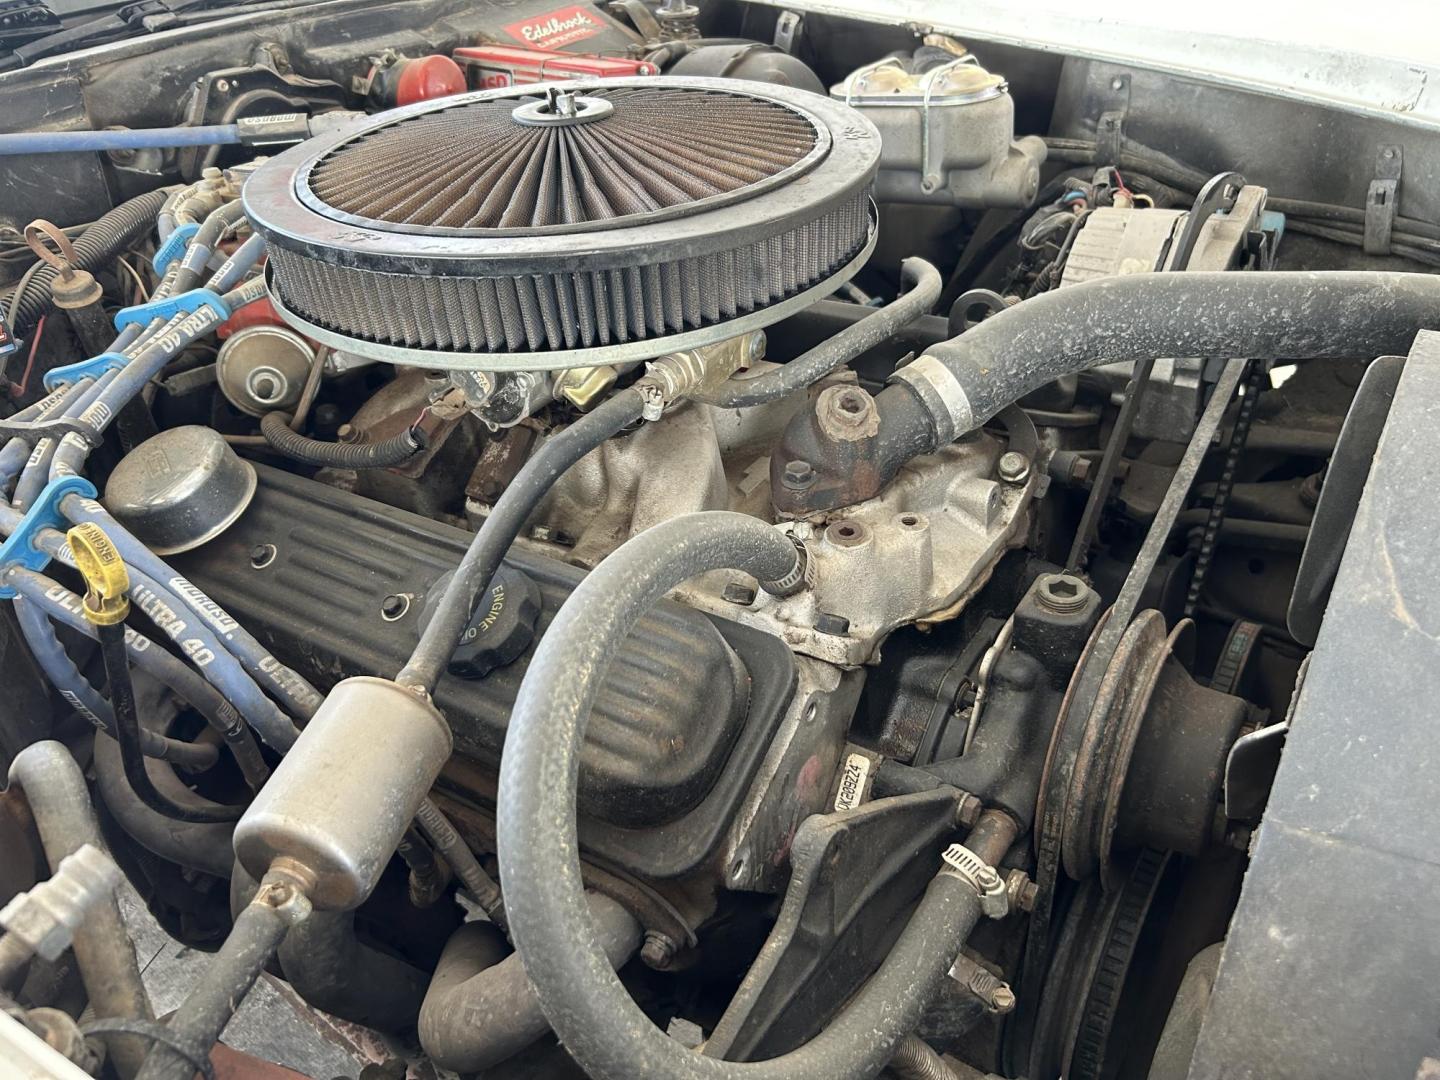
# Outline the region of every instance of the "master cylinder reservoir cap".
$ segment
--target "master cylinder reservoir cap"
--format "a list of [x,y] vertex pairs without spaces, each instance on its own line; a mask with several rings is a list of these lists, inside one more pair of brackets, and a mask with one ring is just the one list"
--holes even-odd
[[102,501],[113,516],[158,554],[167,555],[190,550],[217,536],[241,515],[255,494],[257,479],[253,466],[239,457],[219,433],[209,427],[183,426],[167,430],[143,442],[123,458],[110,475]]
[[310,883],[308,893],[316,910],[352,910],[369,896],[452,750],[450,727],[427,698],[388,680],[368,676],[345,679],[333,688],[234,828],[235,855],[251,875],[260,879],[277,861]]

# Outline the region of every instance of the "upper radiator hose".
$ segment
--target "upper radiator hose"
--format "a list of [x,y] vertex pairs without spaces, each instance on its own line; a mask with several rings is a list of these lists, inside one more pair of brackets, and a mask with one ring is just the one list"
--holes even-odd
[[1379,272],[1206,272],[1115,276],[1058,289],[998,313],[962,335],[939,344],[898,372],[877,399],[881,430],[864,444],[832,438],[808,411],[794,418],[772,459],[772,472],[797,459],[811,464],[817,481],[800,490],[773,477],[776,507],[787,514],[806,514],[834,508],[827,494],[840,486],[848,503],[874,497],[912,456],[933,450],[978,427],[1029,392],[1062,377],[1104,363],[1171,357],[1242,357],[1258,359],[1365,358],[1407,352],[1418,330],[1440,326],[1440,276]]

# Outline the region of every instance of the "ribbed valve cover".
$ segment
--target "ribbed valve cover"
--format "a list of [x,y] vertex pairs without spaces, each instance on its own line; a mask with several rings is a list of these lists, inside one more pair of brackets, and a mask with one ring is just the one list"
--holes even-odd
[[301,145],[260,166],[243,191],[247,215],[268,241],[270,285],[277,309],[300,330],[326,343],[391,362],[460,368],[535,370],[648,358],[759,328],[835,288],[861,265],[875,237],[869,191],[879,158],[879,137],[871,123],[839,102],[788,88],[732,80],[653,77],[526,86],[431,101],[381,114]]

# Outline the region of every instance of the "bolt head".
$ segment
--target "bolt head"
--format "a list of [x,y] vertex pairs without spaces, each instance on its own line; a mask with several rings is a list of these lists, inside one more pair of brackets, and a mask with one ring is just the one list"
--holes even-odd
[[675,942],[668,935],[658,931],[648,931],[640,952],[641,959],[648,966],[656,970],[665,970],[671,964],[677,947]]
[[749,606],[756,599],[756,590],[752,587],[741,582],[731,582],[724,587],[722,598],[727,602],[743,606]]
[[807,487],[814,482],[816,474],[809,462],[799,459],[786,462],[782,475],[782,482],[786,487],[797,488]]
[[965,828],[971,828],[976,824],[983,809],[983,800],[972,794],[966,794],[960,800],[956,810],[956,821],[958,826]]
[[1016,1004],[1016,998],[1012,989],[1006,984],[1002,984],[992,992],[990,1004],[997,1013],[1007,1013],[1013,1010]]
[[1023,483],[1029,476],[1030,464],[1026,455],[1017,451],[1008,451],[1000,456],[997,468],[1001,479],[1010,483]]

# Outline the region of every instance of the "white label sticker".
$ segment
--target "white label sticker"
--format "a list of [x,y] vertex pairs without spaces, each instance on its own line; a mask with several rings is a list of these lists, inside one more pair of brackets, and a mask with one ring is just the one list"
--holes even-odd
[[835,811],[841,811],[855,809],[864,801],[868,777],[873,763],[869,757],[858,753],[851,753],[846,759],[834,804]]

